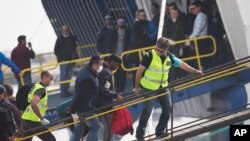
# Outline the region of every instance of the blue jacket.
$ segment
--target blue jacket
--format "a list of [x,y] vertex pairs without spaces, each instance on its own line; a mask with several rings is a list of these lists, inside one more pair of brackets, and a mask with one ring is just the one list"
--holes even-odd
[[[2,67],[2,64],[6,65],[11,68],[13,73],[18,74],[20,71],[20,69],[12,62],[7,58],[5,56],[1,51],[0,53],[0,68]],[[4,80],[3,75],[3,71],[0,69],[0,76],[0,80]]]
[[97,106],[98,101],[99,97],[99,81],[96,74],[95,73],[91,71],[90,67],[86,67],[86,68],[81,69],[79,73],[77,75],[75,83],[75,95],[72,102],[71,107],[71,113],[80,112],[80,113],[84,113],[92,110],[96,108]]

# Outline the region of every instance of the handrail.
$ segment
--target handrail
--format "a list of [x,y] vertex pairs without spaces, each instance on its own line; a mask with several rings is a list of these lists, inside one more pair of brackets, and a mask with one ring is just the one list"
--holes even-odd
[[[202,36],[197,38],[187,39],[174,42],[177,44],[175,45],[182,44],[183,44],[187,42],[194,42],[195,52],[196,50],[196,56],[187,57],[185,58],[180,58],[184,61],[187,61],[196,59],[198,62],[198,66],[200,71],[202,69],[201,64],[201,63],[200,59],[203,58],[210,57],[214,55],[215,55],[217,48],[216,42],[214,38],[215,37],[209,36]],[[203,40],[205,39],[211,39],[213,44],[213,51],[210,53],[200,55],[198,46],[197,41],[199,40]],[[149,47],[137,49],[126,51],[125,51],[121,54],[121,58],[123,58],[127,55],[133,53],[138,53],[140,61],[142,59],[142,55],[145,51],[150,50],[154,48],[155,48],[155,46],[151,46]],[[123,63],[121,66],[123,70],[128,71],[133,71],[137,70],[138,66],[131,68],[126,68]]]
[[[130,98],[120,102],[116,102],[107,106],[103,107],[104,108],[116,106],[119,106],[115,108],[114,109],[102,112],[93,116],[91,116],[84,119],[87,120],[106,114],[112,112],[121,108],[131,106],[142,102],[156,98],[164,95],[169,94],[168,92],[159,94],[155,96],[147,98],[142,99],[145,95],[155,93],[161,90],[163,89],[161,89],[156,91],[145,93],[143,95],[131,97]],[[208,77],[205,73],[202,78],[198,78],[199,79],[206,79],[202,81],[202,83],[203,83],[220,78],[226,76],[231,75],[235,73],[243,70],[250,67],[250,60],[248,60],[245,64],[245,65],[244,69],[239,68],[237,64],[235,64],[235,68],[240,69],[230,72],[225,72],[222,76],[220,73],[220,70],[223,70],[223,68],[219,70],[216,71],[219,71],[219,72],[215,73],[215,74],[219,75],[212,78],[208,79],[205,78],[207,77],[209,78],[212,74],[208,73]],[[31,138],[29,137],[39,135],[50,131],[54,131],[54,130],[69,126],[79,122],[81,121],[79,121],[74,123],[74,122],[64,125],[58,125],[51,128],[47,131],[42,132],[34,134],[30,136],[24,138],[20,138],[22,139]],[[104,110],[101,108],[98,109],[93,111],[88,112],[87,114],[92,114],[90,113],[96,112],[101,109]],[[64,121],[66,120],[71,119],[71,116],[70,118],[66,118],[60,121]],[[195,85],[200,84],[200,81],[196,82],[198,83],[194,83]],[[183,89],[181,88],[177,89],[173,88],[177,91]],[[193,79],[196,80],[197,78],[196,76],[195,75]],[[85,114],[83,115],[79,115],[81,116],[86,117],[86,114]],[[195,86],[191,84],[189,87]],[[165,87],[167,88],[162,88],[165,89],[170,87]],[[244,66],[244,64],[240,64],[243,66]],[[132,102],[129,102],[130,101]]]
[[[81,62],[86,60],[84,59],[82,60],[78,59],[64,62],[60,63],[54,62],[49,64],[43,65],[42,58],[44,55],[53,54],[52,52],[48,52],[50,53],[46,53],[38,54],[37,57],[39,63],[39,67],[36,67],[28,68],[24,70],[20,73],[21,85],[24,85],[23,77],[26,72],[32,72],[32,74],[37,73],[41,73],[41,70],[45,69],[49,70],[56,69],[58,65],[68,64],[72,63],[76,63]],[[214,55],[216,51],[216,46],[214,38],[211,36],[202,36],[204,37],[200,37],[186,40],[177,41],[176,44],[180,44],[184,43],[188,41],[192,41],[197,42],[197,40],[210,39],[213,41],[213,46],[214,48],[212,53],[201,55],[199,55],[199,51],[197,52],[197,56],[187,57],[188,58],[183,58],[184,61],[195,59],[200,60],[198,59]],[[125,55],[132,53],[138,52],[140,60],[142,59],[142,55],[140,52],[154,48],[154,46],[150,46],[152,47],[148,47],[141,49],[137,49],[123,52],[121,55],[122,59]],[[54,85],[57,85],[69,83],[75,80],[73,79],[69,80],[67,80],[54,83]],[[138,69],[136,68],[138,67],[133,68],[129,68],[129,69],[124,67],[124,64],[122,64],[122,68],[126,71],[130,71]],[[77,48],[77,49],[93,47],[95,45],[91,44],[93,45],[81,46]],[[50,92],[58,90],[58,89],[48,91]],[[194,46],[196,47],[196,50],[198,50],[198,46]],[[109,55],[105,54],[101,56],[107,56]],[[76,51],[79,53],[80,53],[80,51]],[[201,69],[201,68],[202,67],[198,68]],[[88,60],[87,58],[86,61]]]
[[[23,75],[27,72],[30,72],[32,70],[37,72],[40,73],[42,72],[42,69],[46,69],[56,65],[62,65],[74,63],[88,61],[90,60],[90,57],[86,57],[88,58],[83,58],[67,61],[65,61],[58,63],[57,62],[55,63],[45,65],[41,68],[42,67],[37,67],[29,68],[22,70],[19,75],[20,75],[21,85],[24,85]],[[72,82],[75,80],[73,79],[69,80],[68,80],[57,82],[56,81],[53,85],[59,84],[63,84]],[[112,54],[103,54],[100,56],[105,57],[109,56]]]

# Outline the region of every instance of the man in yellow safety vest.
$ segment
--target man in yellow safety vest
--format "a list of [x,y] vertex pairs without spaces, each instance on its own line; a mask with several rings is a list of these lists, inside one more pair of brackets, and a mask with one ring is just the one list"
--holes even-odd
[[[30,91],[28,95],[28,102],[30,103],[27,107],[22,116],[22,121],[23,129],[26,130],[34,128],[41,126],[47,125],[51,122],[44,117],[45,115],[45,113],[48,107],[48,94],[46,90],[46,87],[50,85],[50,84],[53,79],[53,74],[49,71],[43,71],[41,74],[41,82],[39,82],[35,83],[33,87]],[[53,136],[51,132],[48,132],[37,136],[42,140],[45,141],[56,141],[55,137]],[[45,127],[43,127],[38,130],[36,130],[28,133],[23,137],[26,137],[36,133],[45,131],[48,129]],[[26,141],[31,141],[32,139],[32,137],[25,140]]]
[[[168,86],[168,80],[169,70],[171,66],[178,67],[188,72],[193,73],[202,74],[202,71],[195,69],[179,59],[169,52],[167,50],[172,41],[163,37],[158,40],[156,44],[156,48],[148,52],[143,58],[138,69],[136,74],[135,87],[135,95],[140,95],[140,86],[144,92],[156,90]],[[156,137],[160,137],[166,135],[165,131],[167,128],[167,124],[169,119],[170,113],[170,106],[171,108],[170,102],[169,95],[165,95],[158,98],[159,102],[161,106],[162,110],[158,124],[155,130]],[[139,124],[136,131],[136,138],[143,141],[148,120],[151,114],[153,106],[153,102],[154,101],[150,100],[145,102],[145,106],[140,117]],[[167,90],[163,90],[163,91],[159,93],[163,93]]]

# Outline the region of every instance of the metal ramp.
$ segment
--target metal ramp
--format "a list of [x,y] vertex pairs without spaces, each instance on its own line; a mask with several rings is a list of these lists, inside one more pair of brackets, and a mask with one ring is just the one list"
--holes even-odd
[[[249,75],[250,57],[242,59],[211,70],[207,71],[204,76],[191,76],[181,81],[173,83],[168,87],[173,88],[177,91],[176,92],[209,82],[228,76],[236,75],[242,84],[249,82]],[[221,120],[220,119],[211,121],[212,118],[203,118],[197,123],[186,123],[192,126],[185,126],[191,129],[178,128],[178,132],[173,127],[173,134],[176,139],[182,139],[206,132],[225,126],[225,124],[230,124],[248,119],[249,117],[249,111],[248,108],[246,113],[238,113],[240,114],[229,113],[229,115]],[[101,116],[101,115],[109,113],[118,109],[122,107],[132,107],[137,104],[149,100],[154,99],[163,95],[169,94],[167,93],[160,93],[157,91],[153,91],[156,95],[152,97],[148,98],[144,98],[145,95],[152,94],[152,92],[148,93],[144,93],[144,95],[138,96],[131,96],[127,97],[124,101],[114,103],[105,107],[88,112],[85,116],[89,114],[98,112],[97,116]],[[62,124],[65,120],[71,119],[70,118],[54,120],[49,126],[52,131],[56,130],[61,129],[68,126],[74,124],[72,123],[66,125]],[[102,110],[108,107],[116,107],[109,111],[104,111]],[[85,121],[94,117],[86,117]],[[137,108],[136,113],[140,113],[139,108]],[[190,127],[195,125],[200,125],[195,128]],[[152,139],[154,135],[150,135]],[[16,134],[23,134],[20,132]],[[238,81],[237,84],[241,84]],[[22,131],[25,132],[30,132],[28,131]],[[205,124],[202,126],[203,122]],[[241,105],[244,106],[244,103]],[[208,127],[210,128],[203,128]],[[235,111],[238,112],[240,111]]]

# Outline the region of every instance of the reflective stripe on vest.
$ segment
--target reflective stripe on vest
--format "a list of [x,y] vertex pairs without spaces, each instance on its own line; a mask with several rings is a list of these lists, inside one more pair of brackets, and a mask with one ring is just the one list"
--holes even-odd
[[146,70],[143,77],[140,82],[143,87],[150,90],[156,90],[160,88],[160,86],[165,87],[168,85],[168,76],[169,70],[171,66],[168,65],[171,60],[169,56],[165,58],[163,65],[161,60],[160,55],[159,57],[154,49],[152,51],[152,60],[149,66]]
[[[38,122],[41,122],[40,118],[35,114],[31,106],[31,104],[30,104],[29,104],[24,112],[22,116],[22,119]],[[45,92],[45,96],[39,100],[38,107],[40,112],[42,116],[44,116],[46,111],[48,107],[47,103],[48,99],[48,95],[46,89]],[[28,95],[28,102],[31,103],[32,100],[34,96],[36,91],[39,89],[44,88],[40,83],[36,83],[32,90],[31,91]]]

